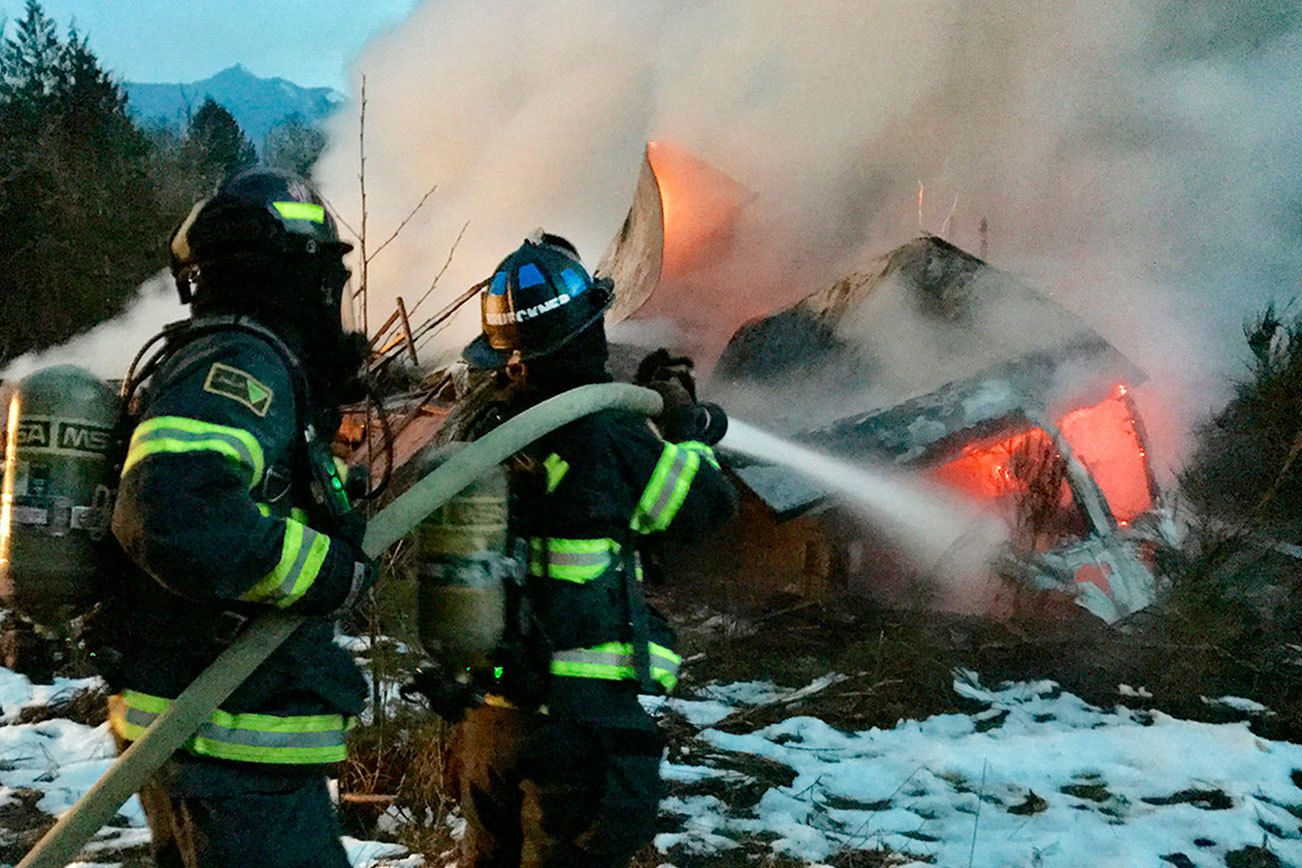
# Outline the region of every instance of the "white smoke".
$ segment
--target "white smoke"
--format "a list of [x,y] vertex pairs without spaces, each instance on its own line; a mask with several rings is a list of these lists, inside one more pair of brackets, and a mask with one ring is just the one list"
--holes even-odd
[[[1146,408],[1151,428],[1176,433],[1220,400],[1240,342],[1240,320],[1266,298],[1295,291],[1300,282],[1298,135],[1302,130],[1302,46],[1297,5],[1266,0],[1180,2],[995,0],[978,4],[893,0],[790,3],[727,0],[611,4],[597,0],[520,4],[494,0],[465,4],[428,0],[404,24],[370,43],[356,63],[354,83],[367,76],[367,174],[372,242],[384,239],[429,184],[441,185],[424,214],[372,265],[373,319],[388,315],[394,295],[421,295],[465,220],[471,222],[455,261],[425,313],[483,276],[536,225],[569,235],[592,263],[624,218],[645,140],[666,138],[719,167],[758,194],[755,206],[782,211],[787,257],[805,285],[784,285],[773,301],[786,302],[917,233],[917,181],[924,181],[923,223],[934,232],[948,219],[949,238],[976,251],[978,222],[988,219],[993,264],[1013,269],[1090,322],[1153,375],[1152,394],[1180,397],[1174,406]],[[318,172],[327,194],[351,223],[358,223],[357,99],[332,122],[332,147]],[[442,336],[449,351],[474,331],[475,315]]]
[[180,304],[170,272],[163,271],[140,286],[133,300],[129,302],[121,314],[55,348],[22,356],[14,360],[0,372],[0,380],[7,382],[17,380],[38,369],[61,364],[79,365],[106,380],[123,378],[129,365],[145,341],[159,332],[167,323],[185,318],[187,311]]

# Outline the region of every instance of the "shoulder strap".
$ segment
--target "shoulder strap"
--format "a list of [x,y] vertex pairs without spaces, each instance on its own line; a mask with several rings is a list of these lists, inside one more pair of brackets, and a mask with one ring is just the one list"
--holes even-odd
[[139,378],[134,377],[135,362],[123,386],[120,430],[127,440],[130,436],[130,404],[133,394],[142,382],[150,377],[165,360],[187,345],[203,337],[221,332],[238,331],[254,336],[268,346],[281,358],[290,374],[294,390],[296,423],[302,439],[297,452],[305,468],[312,497],[336,519],[351,511],[327,444],[322,441],[310,415],[310,409],[313,405],[310,382],[306,370],[296,354],[273,331],[246,316],[228,315],[172,323],[147,343],[141,355],[161,338],[165,341],[163,348],[146,364]]

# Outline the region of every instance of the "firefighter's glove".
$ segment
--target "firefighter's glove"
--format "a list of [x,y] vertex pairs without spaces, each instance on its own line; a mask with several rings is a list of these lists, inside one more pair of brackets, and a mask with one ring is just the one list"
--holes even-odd
[[645,385],[658,393],[662,399],[663,407],[660,413],[652,420],[665,440],[675,443],[693,439],[696,429],[696,413],[697,405],[686,388],[677,380],[656,380]]
[[634,384],[653,388],[655,383],[663,381],[678,382],[686,390],[693,403],[697,398],[694,371],[694,362],[688,357],[672,357],[667,349],[661,348],[645,357],[639,364],[634,380]]
[[411,681],[400,688],[400,697],[409,702],[423,701],[432,712],[449,723],[456,723],[463,717],[467,709],[478,702],[472,685],[462,683],[448,676],[444,670],[436,666],[421,666],[414,674]]
[[653,420],[664,439],[669,442],[699,441],[714,446],[726,435],[729,420],[721,407],[712,403],[696,403],[680,383],[668,380],[651,382],[648,387],[660,394],[664,404],[661,414]]
[[376,564],[360,552],[356,551],[350,588],[345,598],[337,609],[338,614],[345,614],[353,610],[378,580],[379,571]]

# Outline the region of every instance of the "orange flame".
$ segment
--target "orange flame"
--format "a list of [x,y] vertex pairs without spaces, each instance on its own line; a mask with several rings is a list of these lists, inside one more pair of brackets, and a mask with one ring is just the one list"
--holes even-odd
[[19,397],[16,393],[10,401],[6,429],[3,480],[3,486],[0,490],[0,570],[7,571],[10,560],[15,478],[16,474],[19,423],[21,406]]
[[[1093,476],[1119,523],[1124,526],[1154,505],[1147,455],[1126,398],[1129,390],[1120,384],[1114,394],[1099,403],[1069,412],[1057,424],[1075,455]],[[1048,436],[1040,429],[1030,429],[992,443],[967,446],[958,457],[936,469],[936,476],[943,483],[982,498],[995,499],[1025,491],[1025,483],[1008,469],[1009,457],[1029,450],[1033,454],[1048,444]]]
[[734,226],[742,206],[750,197],[749,192],[725,174],[679,148],[660,141],[650,141],[647,148],[647,156],[659,187],[663,217],[664,241],[663,274],[670,278],[683,275],[717,258],[719,247],[731,243]]

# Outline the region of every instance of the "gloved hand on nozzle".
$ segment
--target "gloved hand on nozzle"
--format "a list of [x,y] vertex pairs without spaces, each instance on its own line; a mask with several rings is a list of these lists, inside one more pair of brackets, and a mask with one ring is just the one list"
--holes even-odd
[[667,442],[680,442],[692,440],[714,445],[722,439],[727,430],[727,416],[718,404],[697,402],[694,375],[694,364],[689,357],[672,357],[666,349],[662,348],[645,357],[639,365],[634,382],[659,393],[664,403],[663,411],[653,421]]

